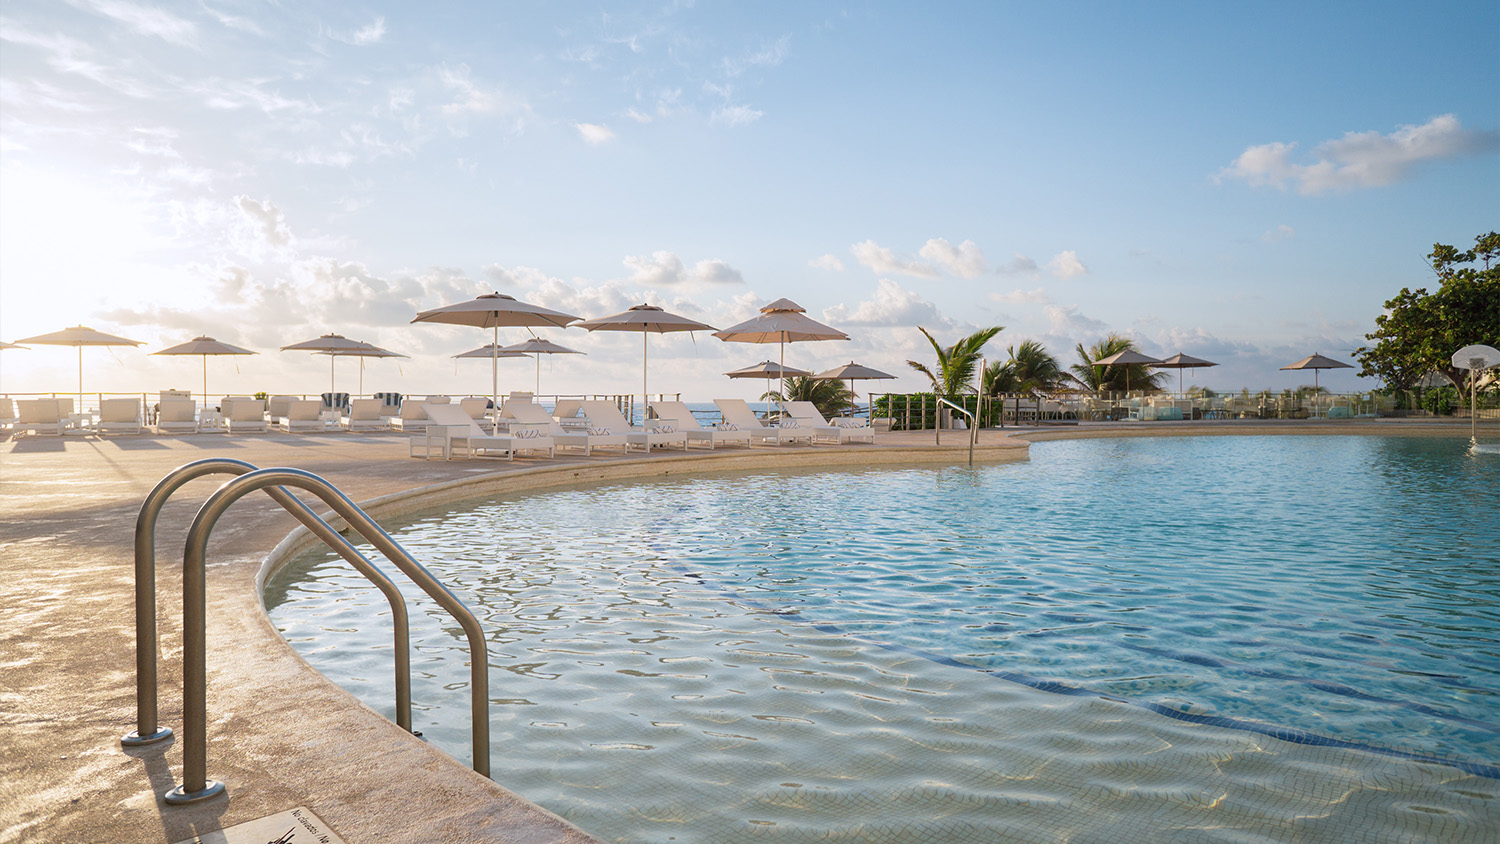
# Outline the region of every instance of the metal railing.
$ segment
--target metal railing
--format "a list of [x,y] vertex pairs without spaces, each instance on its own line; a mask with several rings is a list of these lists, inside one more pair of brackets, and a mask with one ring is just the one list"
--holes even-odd
[[173,733],[157,724],[157,655],[154,533],[160,510],[172,493],[190,480],[207,474],[227,473],[241,476],[224,484],[203,504],[189,529],[184,556],[184,687],[183,698],[184,782],[165,794],[167,804],[181,805],[205,800],[224,792],[224,785],[207,779],[206,632],[206,552],[208,539],[217,521],[234,501],[261,489],[381,590],[391,606],[395,630],[395,677],[397,724],[411,732],[410,651],[407,607],[398,587],[324,520],[284,488],[290,485],[314,494],[348,525],[376,548],[459,622],[469,642],[471,667],[474,771],[489,776],[488,661],[482,627],[469,609],[340,490],[316,475],[298,469],[261,469],[234,459],[210,459],[184,465],[163,478],[144,501],[136,528],[137,693],[138,705],[137,730],[121,738],[125,747],[165,740]]
[[[973,454],[979,426],[975,414],[961,406],[942,397],[937,397],[936,401],[941,405],[944,405],[965,415],[968,419],[969,448],[968,465],[972,468],[973,462]],[[941,425],[935,427],[936,444],[941,445]]]

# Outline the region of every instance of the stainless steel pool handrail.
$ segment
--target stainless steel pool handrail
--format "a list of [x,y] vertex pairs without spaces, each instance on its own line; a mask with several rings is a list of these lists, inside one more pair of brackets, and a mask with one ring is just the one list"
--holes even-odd
[[[246,474],[259,468],[250,463],[230,458],[210,458],[182,465],[161,479],[145,499],[137,518],[134,536],[137,689],[137,729],[120,738],[124,747],[152,744],[172,737],[172,729],[159,725],[157,665],[159,650],[156,622],[155,532],[161,509],[176,491],[192,480],[210,474]],[[266,493],[376,586],[390,605],[394,626],[396,721],[404,729],[411,730],[410,645],[408,613],[405,600],[396,584],[311,509],[282,488],[270,488]]]
[[[936,399],[938,403],[958,411],[968,417],[969,444],[968,466],[973,467],[973,454],[978,430],[977,417],[965,408],[941,396],[937,396]],[[941,426],[940,419],[936,426],[940,432]],[[940,444],[940,434],[938,434],[938,444]]]
[[489,777],[488,664],[487,647],[479,621],[459,599],[397,543],[355,503],[322,477],[302,470],[287,468],[271,468],[254,470],[224,484],[204,502],[189,529],[184,556],[183,701],[184,781],[165,795],[167,803],[177,805],[201,801],[223,792],[223,785],[207,779],[206,626],[206,559],[208,538],[218,520],[233,502],[261,488],[296,487],[316,495],[353,529],[370,542],[461,624],[470,647],[473,770]]

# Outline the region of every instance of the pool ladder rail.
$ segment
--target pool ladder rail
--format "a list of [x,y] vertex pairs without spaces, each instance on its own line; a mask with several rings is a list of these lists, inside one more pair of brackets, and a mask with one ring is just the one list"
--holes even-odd
[[225,792],[224,784],[207,778],[206,629],[206,548],[212,529],[231,504],[261,488],[314,535],[379,588],[390,604],[394,624],[396,720],[400,727],[411,732],[410,638],[407,605],[396,584],[326,521],[285,488],[293,487],[312,493],[454,617],[464,631],[470,648],[473,770],[489,777],[488,658],[484,633],[475,614],[346,495],[318,475],[292,468],[259,468],[247,462],[226,458],[211,458],[186,464],[165,475],[144,499],[135,528],[137,729],[123,736],[120,744],[130,748],[170,739],[173,730],[158,724],[155,534],[159,513],[171,495],[191,480],[210,474],[236,474],[204,502],[189,528],[184,555],[183,656],[183,703],[184,781],[164,794],[168,805],[184,805],[206,800]]

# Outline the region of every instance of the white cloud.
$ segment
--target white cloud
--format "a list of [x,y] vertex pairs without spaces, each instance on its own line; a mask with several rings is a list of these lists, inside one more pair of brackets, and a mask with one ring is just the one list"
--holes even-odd
[[634,271],[627,281],[653,288],[686,284],[713,284],[742,283],[743,279],[740,273],[724,261],[716,259],[698,261],[689,271],[679,256],[674,253],[663,250],[654,252],[650,257],[628,256],[622,262]]
[[651,115],[640,112],[633,108],[628,108],[625,113],[627,117],[639,123],[645,124],[653,122],[655,118]]
[[1060,279],[1065,279],[1085,274],[1089,271],[1078,258],[1075,252],[1071,250],[1066,250],[1054,256],[1047,266],[1048,271],[1054,276]]
[[1292,238],[1296,235],[1294,229],[1288,225],[1282,224],[1273,229],[1268,230],[1260,237],[1263,242],[1271,243]]
[[713,122],[733,127],[748,125],[763,116],[763,112],[744,105],[738,105],[730,106],[726,105],[715,110],[711,118]]
[[873,299],[859,303],[852,311],[842,304],[822,310],[823,319],[836,327],[855,326],[861,327],[914,326],[919,324],[929,326],[951,326],[953,322],[943,317],[935,305],[914,292],[906,290],[896,283],[888,279],[880,279]]
[[1008,293],[992,293],[989,298],[994,301],[1015,304],[1047,304],[1050,300],[1043,287],[1038,287],[1032,290],[1017,289]]
[[455,100],[441,107],[444,114],[479,113],[494,111],[495,101],[493,96],[479,87],[471,78],[471,71],[467,64],[462,64],[455,68],[451,68],[445,65],[438,69],[439,81],[454,94]]
[[937,278],[939,274],[935,269],[924,263],[911,259],[898,258],[891,249],[877,245],[872,239],[851,245],[850,250],[859,264],[866,266],[876,273],[893,273],[922,278]]
[[1073,337],[1107,331],[1108,323],[1088,317],[1080,313],[1078,305],[1048,305],[1044,310],[1051,324],[1052,334]]
[[348,39],[348,43],[358,46],[365,46],[381,42],[386,32],[384,16],[377,16],[374,21],[352,34]]
[[842,272],[845,268],[843,262],[838,258],[830,253],[808,261],[809,266],[829,271],[835,271]]
[[161,9],[121,0],[89,0],[81,5],[123,24],[141,34],[160,38],[165,41],[183,46],[194,46],[197,34],[196,24],[171,14]]
[[734,77],[753,67],[774,67],[780,65],[785,59],[789,51],[791,35],[782,35],[778,40],[740,58],[724,58],[720,64],[726,76]]
[[292,233],[286,223],[283,212],[270,200],[261,201],[242,195],[235,198],[235,203],[246,226],[242,230],[249,238],[241,240],[243,254],[258,255],[267,251],[280,252],[292,246],[294,241]]
[[1302,195],[1313,195],[1331,191],[1382,186],[1407,178],[1415,167],[1424,162],[1458,157],[1492,151],[1500,146],[1500,136],[1493,132],[1464,130],[1453,113],[1434,118],[1422,125],[1402,125],[1386,136],[1374,131],[1347,133],[1341,138],[1324,142],[1314,149],[1314,161],[1305,165],[1291,160],[1297,144],[1276,142],[1247,148],[1233,163],[1216,174],[1214,180],[1237,179],[1254,186],[1270,186],[1285,190],[1289,185]]
[[1027,256],[1017,253],[1007,264],[999,268],[999,272],[1017,274],[1031,274],[1037,272],[1038,266],[1035,260]]
[[943,238],[928,239],[919,252],[922,257],[942,266],[951,274],[963,278],[974,278],[984,273],[988,268],[986,259],[979,247],[971,240],[966,240],[956,248]]
[[574,123],[573,125],[585,142],[591,145],[601,145],[612,141],[615,137],[615,133],[605,125],[582,123]]

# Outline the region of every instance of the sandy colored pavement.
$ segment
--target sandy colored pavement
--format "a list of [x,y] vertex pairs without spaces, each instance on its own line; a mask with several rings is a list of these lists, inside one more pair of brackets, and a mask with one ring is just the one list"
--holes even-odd
[[[133,529],[141,502],[157,481],[177,466],[206,457],[233,457],[262,467],[289,466],[320,474],[359,502],[383,499],[372,515],[503,489],[675,472],[795,465],[965,460],[967,434],[946,431],[939,449],[931,432],[881,435],[876,445],[694,450],[690,455],[656,452],[647,460],[610,456],[441,461],[411,459],[404,434],[348,434],[22,437],[0,447],[0,842],[175,842],[305,805],[348,842],[582,842],[594,839],[409,735],[310,669],[280,638],[265,616],[255,581],[265,558],[297,524],[260,493],[234,504],[214,532],[208,555],[208,776],[226,783],[229,795],[186,807],[167,807],[160,797],[181,780],[181,559],[186,529],[198,507],[225,477],[200,478],[181,489],[163,511],[157,534],[160,722],[179,733],[171,742],[124,750],[118,739],[136,727]],[[980,460],[1025,459],[1025,444],[988,430],[981,435]]]

